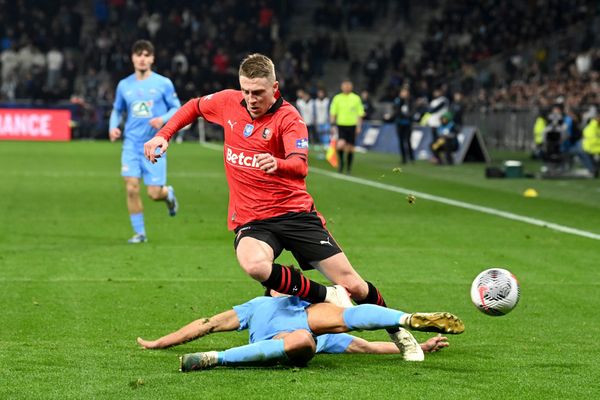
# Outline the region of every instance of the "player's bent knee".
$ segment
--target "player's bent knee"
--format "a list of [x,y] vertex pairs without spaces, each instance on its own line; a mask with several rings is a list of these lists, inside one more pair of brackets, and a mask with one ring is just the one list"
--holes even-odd
[[347,282],[341,283],[349,292],[353,298],[358,299],[362,299],[367,296],[368,292],[368,285],[364,280],[360,279],[352,279]]
[[148,197],[151,199],[155,201],[160,200],[163,198],[162,193],[162,188],[148,188],[147,193]]
[[267,260],[240,260],[240,264],[243,270],[250,276],[254,279],[262,282],[268,279],[271,271],[271,267],[272,263]]

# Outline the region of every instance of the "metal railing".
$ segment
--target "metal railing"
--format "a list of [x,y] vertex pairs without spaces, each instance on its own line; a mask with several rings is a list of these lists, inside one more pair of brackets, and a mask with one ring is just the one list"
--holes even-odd
[[533,145],[533,127],[537,113],[529,109],[524,110],[499,111],[479,112],[467,112],[464,117],[465,125],[472,125],[477,127],[482,135],[488,149],[497,150],[528,151],[532,149]]

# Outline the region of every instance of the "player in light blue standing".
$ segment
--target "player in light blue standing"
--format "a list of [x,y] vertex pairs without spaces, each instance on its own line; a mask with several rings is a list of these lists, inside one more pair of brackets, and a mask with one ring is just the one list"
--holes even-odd
[[[154,48],[151,42],[144,40],[137,40],[132,47],[132,59],[134,73],[120,81],[117,88],[109,125],[109,139],[114,142],[124,135],[121,163],[121,174],[124,178],[127,195],[127,204],[134,235],[128,242],[133,244],[147,242],[143,212],[143,205],[140,195],[140,178],[144,179],[148,195],[152,200],[166,202],[169,214],[174,217],[179,209],[173,186],[166,186],[166,177],[167,161],[164,154],[155,165],[151,163],[144,157],[144,143],[153,137],[160,128],[168,121],[181,105],[171,81],[167,78],[152,71],[151,67],[154,61]],[[124,111],[127,115],[123,134],[119,127]]]

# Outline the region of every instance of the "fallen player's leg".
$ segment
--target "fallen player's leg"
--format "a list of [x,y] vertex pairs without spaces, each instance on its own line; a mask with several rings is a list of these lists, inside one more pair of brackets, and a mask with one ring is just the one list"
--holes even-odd
[[404,328],[414,330],[452,334],[459,334],[464,332],[464,323],[456,316],[448,312],[428,313],[415,313],[411,314],[370,304],[361,305],[350,308],[342,308],[327,303],[313,304],[307,310],[309,327],[315,334],[348,332],[354,330],[373,330],[389,328]]
[[[309,328],[316,334],[333,333],[340,333],[355,330],[370,330],[396,328],[405,328],[423,331],[457,334],[464,332],[464,323],[457,317],[449,313],[417,313],[411,314],[370,304],[365,304],[350,308],[341,308],[331,304],[322,303],[313,305],[307,308]],[[390,336],[405,361],[424,361],[424,356],[423,350],[414,337],[406,329],[399,329]]]
[[180,371],[185,372],[208,369],[218,366],[224,366],[235,367],[261,365],[259,366],[273,365],[279,362],[288,363],[293,365],[304,366],[314,355],[316,351],[316,344],[310,333],[305,330],[297,330],[290,333],[279,335],[275,338],[233,348],[219,352],[215,351],[185,354],[180,359]]

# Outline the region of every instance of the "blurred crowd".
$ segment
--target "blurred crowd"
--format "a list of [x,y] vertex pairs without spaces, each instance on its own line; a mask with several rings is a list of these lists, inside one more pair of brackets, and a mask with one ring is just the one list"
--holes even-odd
[[302,3],[284,0],[213,1],[200,0],[193,3],[183,0],[59,0],[55,2],[41,2],[34,0],[0,0],[0,60],[2,67],[0,86],[0,101],[26,100],[35,103],[49,103],[73,97],[88,103],[101,104],[111,101],[116,82],[130,72],[130,44],[142,37],[151,40],[157,49],[155,70],[171,78],[183,99],[237,85],[237,64],[247,53],[260,52],[270,55],[275,61],[282,90],[285,96],[295,100],[296,90],[310,82],[315,93],[326,60],[339,60],[351,63],[345,31],[371,28],[378,19],[385,16],[390,2],[385,0],[375,5],[356,0],[323,1],[314,9],[312,34],[303,39],[289,38],[290,20],[294,10],[306,6]]
[[2,83],[0,94],[3,100],[28,99],[41,102],[68,98],[72,95],[90,103],[101,104],[112,101],[114,86],[118,80],[131,73],[130,46],[136,39],[145,38],[151,40],[157,49],[155,69],[173,80],[182,99],[230,86],[237,81],[237,61],[249,52],[275,53],[285,31],[283,27],[291,11],[286,2],[263,0],[240,2],[225,0],[219,2],[196,1],[192,10],[187,1],[175,0],[132,1],[128,0],[97,0],[93,1],[67,0],[46,3],[32,0],[7,1],[0,0]]
[[82,21],[81,14],[73,10],[76,1],[63,1],[59,4],[48,2],[16,1],[0,0],[0,61],[2,65],[0,79],[0,100],[35,99],[50,101],[68,98],[74,91],[75,77],[79,71],[77,54],[79,50]]
[[470,99],[470,105],[474,108],[497,110],[514,109],[519,110],[534,107],[541,109],[547,109],[556,103],[564,104],[567,108],[584,112],[592,106],[600,104],[600,47],[583,48],[580,52],[572,51],[563,53],[559,61],[546,70],[540,67],[540,63],[536,62],[520,61],[517,73],[511,78],[490,87],[479,89]]
[[[536,107],[546,111],[557,102],[581,115],[600,102],[600,51],[597,28],[591,24],[600,14],[600,5],[597,0],[544,0],[522,1],[465,0],[460,2],[428,0],[427,5],[434,16],[427,27],[420,60],[412,65],[406,62],[404,41],[398,39],[378,42],[360,59],[351,58],[348,42],[348,32],[373,30],[386,18],[413,20],[414,4],[409,1],[392,2],[388,0],[368,3],[357,0],[298,2],[283,0],[213,1],[201,0],[191,3],[185,0],[58,0],[50,3],[33,0],[0,0],[0,102],[24,102],[35,104],[53,104],[62,101],[79,105],[82,111],[99,123],[105,116],[99,107],[110,108],[118,80],[131,73],[130,46],[137,38],[151,39],[157,50],[154,70],[172,79],[182,101],[198,95],[237,85],[237,64],[248,52],[263,52],[274,58],[283,95],[294,102],[299,89],[304,89],[315,97],[321,85],[325,63],[330,60],[345,61],[350,67],[350,74],[364,74],[364,98],[377,93],[376,100],[394,102],[402,87],[408,87],[416,107],[425,109],[434,97],[434,89],[441,87],[445,97],[452,100],[459,93],[460,109],[500,110]],[[291,17],[312,6],[311,27],[290,27]],[[582,26],[585,33],[575,41],[561,40],[573,26]],[[292,35],[292,30],[309,30],[309,35]],[[484,64],[492,61],[502,68],[486,68]]]
[[[594,24],[600,14],[600,3],[594,0],[575,0],[571,1],[549,0],[521,1],[466,0],[459,2],[450,1],[437,4],[441,7],[439,16],[431,20],[422,49],[421,60],[415,65],[407,65],[401,56],[402,43],[393,44],[387,53],[379,51],[390,59],[391,73],[381,100],[391,101],[403,85],[409,84],[415,96],[425,96],[430,98],[436,85],[443,83],[465,94],[465,105],[468,109],[495,110],[518,109],[537,107],[546,109],[558,102],[570,108],[585,109],[600,102],[598,86],[600,82],[600,46],[597,38],[598,28]],[[578,34],[568,40],[570,28],[579,25]],[[501,65],[500,70],[488,66]]]

